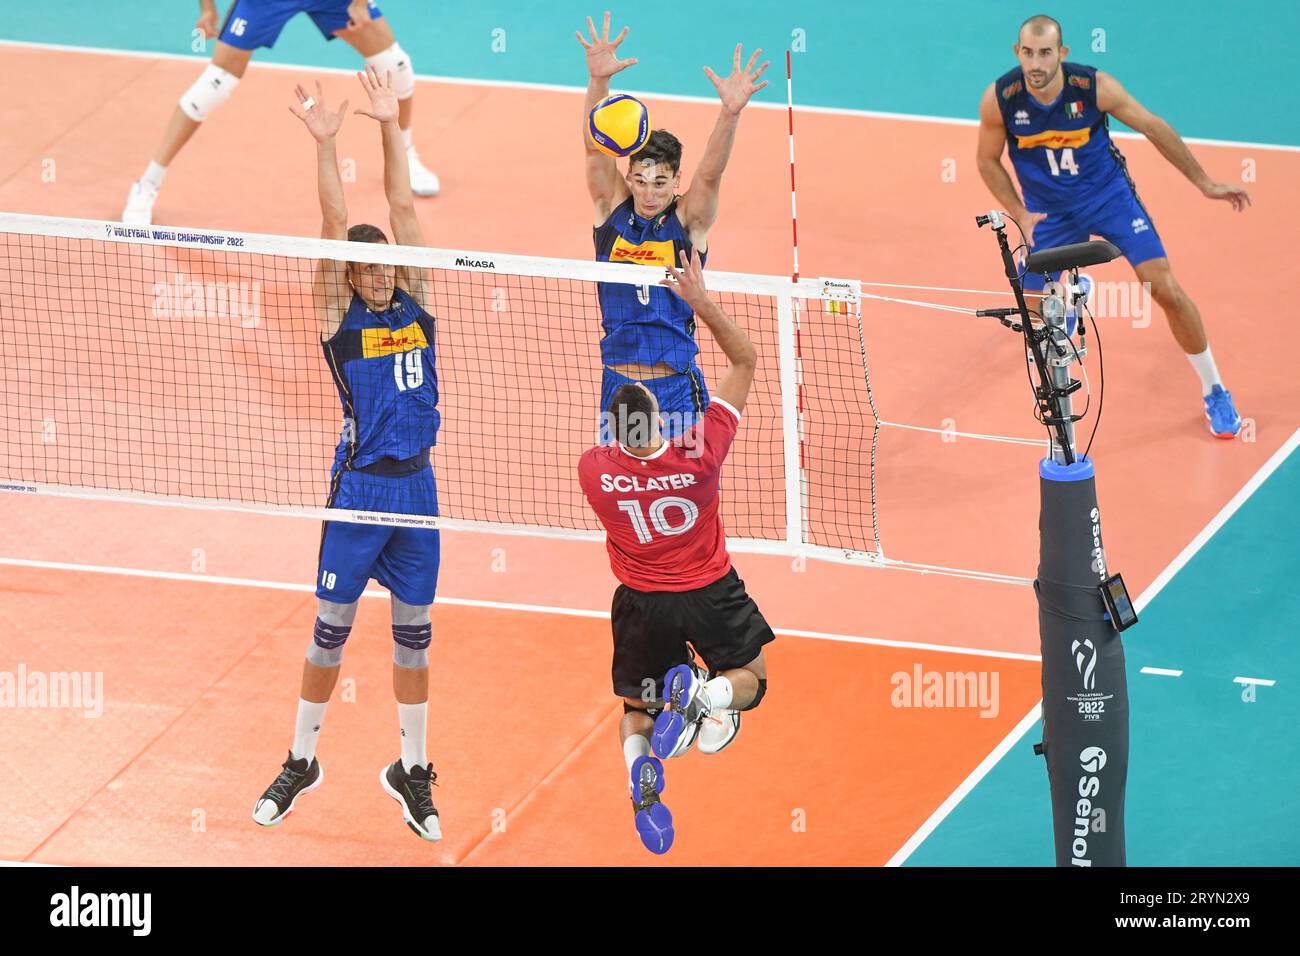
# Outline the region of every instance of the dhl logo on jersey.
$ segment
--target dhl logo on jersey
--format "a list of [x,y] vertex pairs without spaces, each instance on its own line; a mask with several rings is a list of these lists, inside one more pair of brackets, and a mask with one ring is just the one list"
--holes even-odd
[[1051,149],[1068,148],[1079,148],[1090,142],[1091,129],[1086,127],[1081,129],[1070,131],[1046,130],[1040,133],[1026,136],[1017,136],[1017,146],[1022,149],[1030,149],[1038,147],[1043,147]]
[[675,264],[673,241],[652,241],[634,245],[617,236],[609,257],[611,262],[629,262],[640,265],[657,266]]
[[362,354],[364,358],[381,357],[425,347],[429,344],[419,323],[413,322],[399,330],[392,330],[385,328],[366,328],[362,330]]

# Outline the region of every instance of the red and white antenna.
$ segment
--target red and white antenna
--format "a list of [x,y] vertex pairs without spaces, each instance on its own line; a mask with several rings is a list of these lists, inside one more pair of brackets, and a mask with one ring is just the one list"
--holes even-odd
[[793,264],[792,281],[797,283],[799,276],[797,233],[797,214],[795,180],[795,163],[793,109],[792,76],[792,51],[787,50],[786,58],[787,62],[787,86],[790,164]]

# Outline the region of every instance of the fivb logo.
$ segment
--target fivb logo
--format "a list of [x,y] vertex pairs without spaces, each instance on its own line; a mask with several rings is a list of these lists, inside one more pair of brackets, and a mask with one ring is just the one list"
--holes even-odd
[[73,885],[68,893],[56,893],[51,898],[50,925],[56,927],[131,927],[134,936],[148,936],[151,931],[151,893],[82,893],[77,885]]
[[1083,683],[1083,689],[1089,691],[1096,690],[1095,670],[1097,661],[1096,648],[1090,639],[1072,641],[1071,651],[1074,656],[1075,664]]
[[1100,779],[1096,775],[1105,767],[1107,759],[1105,751],[1101,747],[1091,746],[1083,749],[1079,756],[1080,767],[1084,772],[1078,783],[1079,800],[1077,801],[1072,844],[1072,865],[1090,867],[1092,862],[1088,857],[1088,836],[1093,827],[1105,831],[1105,817],[1103,808],[1096,808],[1095,813],[1099,817],[1097,825],[1093,823],[1094,807],[1092,799],[1098,795],[1100,790]]

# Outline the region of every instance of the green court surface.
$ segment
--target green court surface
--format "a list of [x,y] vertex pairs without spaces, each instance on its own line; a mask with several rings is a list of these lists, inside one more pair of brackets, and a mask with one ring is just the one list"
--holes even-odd
[[[1004,0],[845,4],[831,0],[791,3],[722,1],[684,10],[629,5],[613,9],[614,23],[631,27],[620,54],[640,60],[615,86],[654,93],[714,97],[702,65],[722,71],[736,42],[762,47],[774,63],[767,75],[772,81],[755,102],[785,103],[784,50],[795,47],[795,98],[799,105],[974,119],[980,94],[991,81],[1014,65],[1011,52],[1019,22],[1042,9]],[[1300,4],[1251,2],[1229,5],[1203,0],[1134,3],[1100,0],[1057,11],[1072,59],[1114,73],[1141,102],[1170,121],[1184,136],[1300,146],[1300,117],[1294,109],[1276,109],[1277,98],[1266,93],[1291,88],[1291,58],[1261,47],[1269,37],[1291,37],[1300,32]],[[388,0],[379,4],[421,75],[495,81],[585,86],[585,64],[574,34],[589,15],[599,20],[605,6],[565,0],[447,4],[423,0]],[[29,7],[0,25],[0,39],[6,39],[190,55],[198,4],[144,0],[65,0]],[[261,61],[355,68],[357,57],[342,41],[325,42],[309,19],[298,15],[287,25],[274,49],[257,52]],[[1218,79],[1212,84],[1197,80],[1208,72]]]
[[[1300,567],[1294,515],[1300,496],[1300,453],[1294,450],[1141,612],[1139,624],[1124,634],[1131,710],[1130,770],[1126,798],[1127,861],[1134,866],[1293,866],[1300,863],[1300,830],[1294,823],[1300,804],[1300,767],[1294,743],[1300,720],[1300,642],[1300,589],[1295,585]],[[1042,736],[1041,722],[1025,735],[908,859],[907,865],[1051,865],[1054,856],[1045,764],[1031,749]],[[1183,671],[1181,678],[1141,673],[1143,667]],[[1250,686],[1234,682],[1235,677],[1276,681],[1273,686]]]

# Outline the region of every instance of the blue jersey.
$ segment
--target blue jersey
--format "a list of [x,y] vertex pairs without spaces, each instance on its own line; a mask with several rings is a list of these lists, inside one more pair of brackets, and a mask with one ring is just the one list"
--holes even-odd
[[384,458],[403,460],[413,458],[435,444],[440,420],[435,358],[435,321],[403,290],[398,288],[386,310],[375,314],[355,292],[339,330],[322,345],[342,403],[344,426],[336,452],[336,466],[344,470],[362,469]]
[[[693,309],[674,292],[659,285],[640,286],[618,283],[599,283],[598,290],[605,336],[601,340],[601,356],[605,366],[638,362],[649,365],[664,363],[680,373],[692,368],[698,350]],[[600,261],[680,268],[680,253],[690,256],[693,247],[677,212],[677,199],[652,220],[636,214],[632,197],[627,199],[613,211],[605,223],[593,229],[596,258]],[[702,252],[701,263],[708,257]]]
[[1060,97],[1045,106],[1029,93],[1020,67],[1001,76],[995,83],[996,98],[1006,129],[1009,154],[1023,193],[1024,204],[1031,212],[1063,212],[1092,205],[1118,184],[1128,182],[1125,159],[1109,137],[1107,115],[1097,107],[1096,68],[1063,61],[1064,86]]

